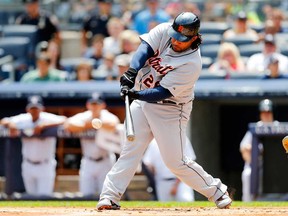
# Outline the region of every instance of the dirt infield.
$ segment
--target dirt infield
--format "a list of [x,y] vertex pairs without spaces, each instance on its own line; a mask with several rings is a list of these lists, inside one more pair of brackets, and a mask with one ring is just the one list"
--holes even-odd
[[214,207],[210,207],[178,208],[124,208],[120,210],[116,211],[98,211],[94,208],[66,207],[47,207],[36,207],[32,208],[22,207],[2,207],[0,210],[0,215],[3,216],[93,216],[97,215],[106,216],[158,216],[196,216],[194,215],[201,216],[240,216],[264,216],[262,215],[287,216],[288,214],[288,207],[271,207],[267,208],[263,207],[244,208],[240,207],[232,207],[229,209],[218,209]]

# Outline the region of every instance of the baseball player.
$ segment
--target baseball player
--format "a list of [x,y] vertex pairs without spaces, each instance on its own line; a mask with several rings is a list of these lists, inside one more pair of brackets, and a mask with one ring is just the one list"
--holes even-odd
[[[194,201],[194,193],[193,189],[184,183],[179,180],[166,166],[163,161],[158,147],[155,138],[149,145],[143,157],[143,161],[148,167],[154,175],[155,182],[156,186],[156,191],[157,197],[159,201],[182,201],[186,202],[190,201]],[[189,155],[192,160],[196,160],[196,156],[191,143],[187,136],[186,138],[185,149],[186,154]]]
[[44,195],[50,196],[53,194],[56,171],[56,162],[55,157],[57,137],[35,137],[38,135],[46,128],[56,126],[63,124],[67,117],[45,112],[41,97],[37,96],[31,96],[28,100],[26,108],[27,113],[20,114],[15,116],[2,119],[1,124],[2,124],[9,128],[11,137],[19,135],[21,129],[26,136],[22,137],[22,154],[23,158],[22,165],[22,175],[24,184],[27,194],[39,196]]
[[102,121],[102,127],[96,131],[96,138],[81,138],[82,158],[79,173],[80,178],[79,181],[79,188],[83,196],[90,196],[100,192],[106,175],[115,162],[115,155],[110,151],[109,151],[101,146],[105,146],[108,148],[109,143],[120,143],[121,141],[120,135],[118,130],[116,130],[119,123],[119,118],[106,109],[106,104],[103,97],[95,92],[91,98],[87,100],[86,105],[87,110],[81,113],[79,113],[69,118],[66,122],[64,126],[69,132],[82,132],[93,128],[91,123],[92,119],[97,118]]
[[[252,133],[249,131],[247,131],[240,144],[240,151],[243,159],[245,163],[241,178],[242,180],[242,201],[247,202],[249,202],[253,200],[253,198],[250,191],[251,179],[251,163],[252,141]],[[257,122],[257,125],[269,124],[273,124],[275,125],[279,124],[279,122],[274,120],[273,109],[273,105],[272,101],[268,99],[265,99],[259,102],[259,113],[260,121]],[[261,143],[257,146],[259,147],[259,152],[263,152],[263,146]],[[263,157],[259,157],[261,160],[260,159],[260,164],[262,164],[262,158]],[[261,178],[261,174],[260,176],[260,180]],[[261,185],[260,188],[258,189],[261,189]]]
[[149,32],[140,36],[142,41],[134,55],[130,64],[130,68],[123,75],[120,79],[121,89],[121,96],[127,95],[134,100],[131,104],[131,111],[133,119],[136,139],[132,141],[127,140],[123,147],[120,157],[106,177],[97,207],[99,210],[112,209],[120,209],[119,201],[133,176],[138,165],[149,143],[155,138],[161,153],[162,158],[169,169],[173,173],[182,181],[215,203],[218,208],[228,208],[232,202],[227,191],[227,186],[221,182],[221,180],[213,177],[205,171],[199,164],[187,157],[184,148],[186,140],[186,131],[192,108],[192,102],[194,98],[194,86],[199,77],[202,66],[199,46],[201,43],[201,35],[199,34],[200,22],[199,18],[191,12],[183,12],[174,19],[173,24],[169,23],[163,23],[158,25]]

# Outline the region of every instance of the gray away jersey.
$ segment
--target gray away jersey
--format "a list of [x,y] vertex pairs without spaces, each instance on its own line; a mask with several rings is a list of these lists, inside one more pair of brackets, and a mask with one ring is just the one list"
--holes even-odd
[[159,84],[170,91],[173,95],[170,99],[179,103],[184,103],[194,99],[194,86],[199,77],[202,67],[202,63],[199,49],[194,50],[190,49],[183,52],[175,52],[171,47],[170,37],[167,32],[171,24],[169,23],[164,23],[155,27],[148,33],[141,35],[141,39],[147,42],[151,46],[154,51],[154,56],[147,60],[145,65],[138,73],[135,89],[137,90],[141,90],[158,86]]

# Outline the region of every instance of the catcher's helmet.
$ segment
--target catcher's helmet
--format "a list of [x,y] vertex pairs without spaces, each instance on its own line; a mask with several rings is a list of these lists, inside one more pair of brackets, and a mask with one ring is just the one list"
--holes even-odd
[[191,12],[182,12],[175,18],[172,25],[168,31],[168,35],[177,40],[183,42],[189,41],[192,37],[198,34],[200,26],[200,20],[196,15]]
[[260,101],[259,106],[259,111],[262,112],[272,112],[273,110],[273,105],[272,101],[268,99],[263,99],[265,100]]

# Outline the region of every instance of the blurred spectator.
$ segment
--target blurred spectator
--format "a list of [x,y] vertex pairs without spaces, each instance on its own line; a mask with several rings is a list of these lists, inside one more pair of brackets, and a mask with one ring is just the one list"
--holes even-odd
[[29,82],[48,81],[64,81],[67,74],[61,74],[65,72],[63,71],[61,71],[54,68],[51,68],[51,60],[50,56],[46,53],[41,53],[37,58],[37,66],[35,70],[28,71],[28,72],[23,75],[20,81],[20,82],[24,82],[29,83]]
[[93,65],[91,65],[91,63],[84,61],[82,62],[76,66],[75,75],[76,75],[75,80],[78,81],[82,82],[89,81],[93,80],[92,73],[93,69]]
[[131,55],[127,54],[121,54],[117,56],[116,55],[115,61],[114,61],[117,68],[117,70],[118,72],[116,77],[109,76],[108,75],[107,80],[120,80],[120,77],[129,69],[130,63],[132,58]]
[[201,12],[199,8],[198,4],[201,4],[198,2],[196,3],[191,1],[187,1],[183,3],[183,9],[182,11],[192,12],[193,13],[199,17],[201,20]]
[[216,61],[209,67],[209,71],[214,72],[218,72],[216,71],[222,70],[226,71],[228,76],[231,72],[232,73],[239,71],[244,71],[245,69],[245,64],[236,45],[232,43],[225,42],[220,45],[218,52]]
[[40,5],[38,0],[24,0],[22,1],[25,5],[25,8],[26,12],[22,14],[16,19],[15,23],[18,24],[23,24],[34,25],[38,27],[38,40],[37,40],[35,45],[42,41],[49,41],[52,39],[54,39],[56,43],[60,46],[61,39],[60,37],[60,33],[58,27],[58,18],[54,15],[53,15],[46,11],[40,9]]
[[[245,163],[244,168],[242,174],[242,201],[247,202],[253,201],[254,197],[253,198],[250,190],[251,180],[251,168],[252,140],[252,133],[249,131],[247,131],[240,144],[240,151],[243,159]],[[257,125],[260,126],[264,124],[274,124],[276,125],[280,123],[278,121],[274,121],[273,109],[273,105],[272,101],[268,99],[265,99],[259,102],[259,115],[260,121],[257,122]],[[261,169],[262,169],[263,161],[262,155],[263,151],[263,147],[262,143],[259,143],[258,146],[260,154],[259,156],[260,168]],[[260,186],[259,190],[261,190],[262,185],[261,172],[259,174],[260,182]]]
[[271,12],[271,14],[268,14],[268,18],[272,18],[271,19],[274,23],[277,33],[286,33],[288,32],[288,28],[283,26],[283,23],[285,19],[285,16],[282,10],[278,8],[273,8]]
[[60,63],[61,53],[60,49],[58,45],[54,39],[53,39],[48,42],[46,41],[42,41],[38,43],[36,47],[35,52],[36,59],[40,54],[45,53],[50,56],[51,61],[50,66],[52,68],[58,69],[60,70],[62,69]]
[[25,113],[10,117],[5,118],[1,120],[1,124],[9,128],[11,138],[20,135],[23,131],[23,135],[21,139],[22,143],[22,154],[23,158],[22,163],[22,175],[26,192],[30,195],[42,196],[41,195],[49,196],[53,195],[54,186],[56,174],[56,162],[55,158],[57,137],[36,137],[41,135],[44,130],[50,127],[57,126],[63,124],[67,117],[53,114],[44,111],[44,105],[40,96],[33,96],[29,97]]
[[[102,127],[96,130],[96,138],[80,138],[81,142],[82,156],[80,168],[79,173],[80,177],[79,182],[80,192],[85,196],[94,195],[95,193],[99,194],[102,188],[103,183],[106,175],[111,168],[115,161],[115,155],[99,146],[107,146],[107,138],[112,139],[118,138],[118,143],[122,142],[121,141],[121,137],[114,133],[118,124],[121,123],[117,116],[113,114],[106,109],[106,104],[103,96],[98,94],[99,93],[94,93],[91,98],[88,99],[86,103],[86,111],[77,114],[69,118],[68,119],[64,127],[69,131],[73,133],[83,132],[89,130],[94,130],[91,123],[92,119],[97,118],[102,121]],[[98,137],[104,135],[106,139],[97,139]],[[103,134],[107,134],[108,132],[108,137]],[[99,142],[105,142],[100,144]]]
[[[170,20],[173,21],[175,17],[183,11],[183,3],[179,2],[169,2],[165,8],[165,12],[170,16]],[[185,10],[186,12],[186,7]]]
[[244,11],[240,11],[237,15],[236,19],[235,19],[233,28],[226,30],[223,34],[223,39],[229,39],[233,38],[237,36],[243,36],[248,37],[255,41],[259,40],[258,39],[258,34],[256,31],[249,27],[246,14]]
[[122,54],[129,54],[132,52],[136,51],[136,50],[141,42],[139,35],[136,31],[132,30],[124,30],[120,35],[120,49]]
[[108,76],[109,77],[117,77],[117,69],[114,64],[115,57],[116,56],[111,53],[107,53],[104,55],[104,59],[103,62],[97,69],[93,71],[93,78],[96,80],[106,80]]
[[274,36],[275,36],[276,32],[277,34],[277,29],[274,22],[270,19],[267,19],[264,24],[264,28],[263,31],[258,34],[259,38],[258,37],[258,42],[263,42],[265,37],[265,35],[270,34]]
[[[269,34],[267,35],[266,36],[265,34],[263,52],[254,54],[248,58],[247,63],[247,70],[249,71],[256,72],[260,72],[262,73],[268,70],[268,66],[270,65],[272,59],[274,60],[272,61],[278,60],[279,73],[287,74],[288,72],[287,70],[288,66],[288,58],[277,51],[276,43],[275,38],[273,35]],[[274,56],[273,57],[273,58],[270,57]]]
[[[103,50],[104,40],[105,37],[101,34],[97,34],[93,36],[92,45],[91,47],[87,49],[84,55],[85,58],[90,58],[95,60],[95,62],[93,66],[94,69],[97,69],[103,62],[104,54]],[[112,49],[113,51],[113,48]]]
[[97,2],[97,6],[85,20],[84,20],[82,32],[82,52],[83,54],[90,45],[90,41],[92,37],[97,34],[101,34],[105,37],[109,36],[108,30],[107,28],[107,24],[109,20],[112,16],[112,10],[111,12],[113,1],[114,0],[98,0]]
[[267,71],[264,76],[264,79],[277,79],[288,78],[288,73],[284,74],[280,73],[279,68],[279,60],[272,55],[268,61]]
[[[176,201],[189,202],[194,201],[194,193],[193,189],[184,183],[179,180],[166,166],[163,161],[160,153],[159,148],[155,139],[153,139],[149,145],[143,157],[143,161],[144,163],[152,173],[154,177],[155,181],[156,194],[159,201]],[[183,156],[186,157],[194,161],[196,158],[192,145],[190,141],[187,137],[183,152],[187,155]]]
[[150,30],[149,28],[150,22],[155,22],[158,24],[169,21],[170,20],[170,16],[163,10],[159,7],[159,0],[147,0],[146,3],[147,9],[145,9],[137,14],[133,20],[133,27],[131,27],[139,33],[139,34],[143,34],[148,32]]
[[109,36],[104,39],[104,48],[103,46],[104,53],[111,52],[115,55],[117,55],[121,53],[120,46],[120,36],[121,32],[123,32],[125,28],[124,24],[120,18],[113,17],[108,21],[107,25]]

